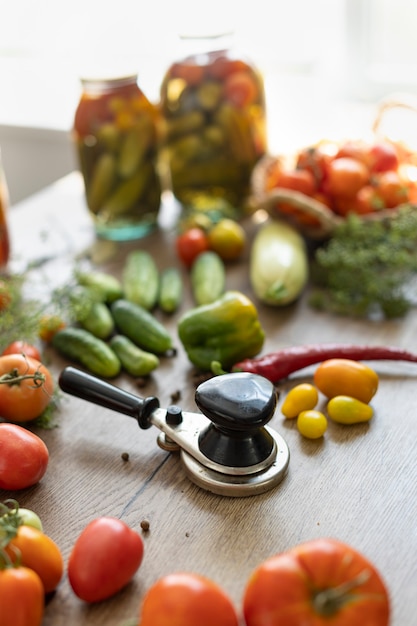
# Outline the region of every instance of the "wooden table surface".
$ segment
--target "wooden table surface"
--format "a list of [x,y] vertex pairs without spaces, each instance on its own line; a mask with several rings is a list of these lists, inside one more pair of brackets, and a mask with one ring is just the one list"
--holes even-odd
[[[50,450],[50,461],[46,475],[37,486],[20,492],[0,492],[1,499],[11,496],[40,515],[46,532],[58,543],[66,562],[76,538],[90,520],[103,514],[119,517],[141,533],[140,522],[147,518],[151,528],[143,535],[146,555],[132,583],[114,598],[89,607],[74,595],[65,576],[46,607],[44,626],[119,626],[137,615],[142,595],[161,575],[180,570],[202,573],[221,584],[239,607],[249,573],[264,559],[304,541],[320,537],[332,537],[347,542],[370,558],[381,571],[392,596],[392,626],[411,626],[416,623],[417,595],[417,478],[416,449],[417,419],[416,398],[417,366],[403,363],[371,363],[380,375],[380,387],[372,403],[376,413],[370,424],[345,427],[332,423],[322,441],[303,440],[291,419],[285,422],[278,409],[270,424],[287,440],[291,456],[289,472],[280,485],[265,494],[242,498],[222,497],[200,489],[186,478],[179,457],[157,447],[157,429],[139,430],[135,420],[65,394],[54,430],[36,430]],[[64,283],[73,270],[76,257],[89,250],[102,269],[118,275],[127,252],[138,247],[155,252],[160,269],[176,262],[169,226],[141,241],[118,246],[115,257],[113,247],[98,246],[85,205],[80,174],[74,173],[10,210],[10,221],[13,251],[12,268],[19,272],[28,262],[44,258],[44,263],[30,274],[30,291],[43,297],[50,287]],[[295,304],[283,309],[257,306],[267,336],[263,354],[284,346],[331,341],[394,345],[417,351],[417,312],[395,321],[373,322],[336,317],[310,309],[306,295]],[[174,317],[161,317],[174,336],[178,351],[177,357],[164,358],[144,390],[133,379],[123,375],[112,382],[133,393],[158,396],[161,406],[168,406],[179,391],[182,409],[194,411],[195,376],[176,335],[176,321],[192,303],[186,277],[184,304]],[[246,260],[228,268],[227,285],[251,295]],[[298,381],[312,381],[312,367],[280,385],[282,394]],[[50,351],[46,356],[55,375],[68,363]],[[122,459],[122,453],[129,453],[128,462]]]

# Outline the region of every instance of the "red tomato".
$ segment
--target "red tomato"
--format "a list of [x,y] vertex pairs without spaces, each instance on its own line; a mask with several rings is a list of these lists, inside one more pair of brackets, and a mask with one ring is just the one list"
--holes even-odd
[[41,356],[40,352],[37,347],[22,340],[17,340],[8,345],[3,351],[1,355],[16,354],[24,354],[41,362]]
[[282,170],[278,176],[276,182],[276,186],[283,188],[301,192],[302,193],[309,196],[313,196],[316,191],[316,186],[314,177],[311,171],[304,169],[290,169],[288,170]]
[[209,242],[208,237],[205,231],[198,227],[192,227],[178,236],[176,240],[176,247],[177,253],[181,261],[189,268],[191,267],[196,257],[203,252],[209,250]]
[[47,407],[54,391],[54,382],[50,371],[38,360],[22,354],[10,354],[0,357],[0,417],[13,422],[27,422],[39,417]]
[[353,197],[356,195],[360,188],[367,184],[369,180],[369,170],[362,162],[356,159],[348,157],[343,157],[332,160],[328,165],[328,176],[326,182],[326,192],[331,194],[332,196]]
[[390,170],[396,170],[399,164],[399,160],[397,151],[393,144],[386,142],[379,142],[372,146],[369,151],[369,156],[370,168],[372,172],[382,172]]
[[227,100],[237,107],[242,108],[248,106],[254,102],[259,98],[258,86],[253,76],[248,71],[239,71],[231,74],[226,78],[224,85],[224,95]]
[[101,601],[112,596],[122,589],[132,579],[142,562],[144,547],[142,537],[122,521],[111,517],[100,517],[89,523],[80,534],[72,549],[68,564],[68,577],[74,593],[81,599],[87,602],[92,603]]
[[382,172],[374,177],[374,185],[378,193],[383,200],[387,208],[393,208],[408,201],[409,197],[408,185],[396,171],[385,171],[387,172]]
[[45,444],[41,438],[24,428],[15,424],[0,423],[0,488],[7,490],[20,490],[31,486],[39,482],[44,475],[46,471],[49,459],[49,453]]
[[10,541],[5,550],[14,562],[18,557],[23,565],[35,571],[41,580],[45,593],[55,590],[63,575],[64,567],[63,558],[60,550],[56,543],[48,536],[38,529],[31,526],[22,525],[18,527],[16,536]]
[[355,212],[359,214],[368,214],[385,208],[385,203],[383,199],[373,185],[366,185],[358,191],[356,198],[356,208]]
[[324,182],[327,176],[327,166],[331,159],[330,155],[325,152],[324,150],[319,147],[314,146],[312,147],[306,148],[300,151],[297,156],[296,165],[297,169],[306,170],[310,171],[313,176],[315,183],[317,189],[321,189]]
[[350,626],[356,624],[363,626],[388,626],[390,617],[390,605],[388,591],[378,571],[372,563],[350,546],[333,539],[316,539],[297,546],[286,552],[274,556],[260,564],[249,579],[244,593],[243,608],[246,626],[330,626]]
[[12,567],[0,570],[0,590],[1,626],[40,626],[42,622],[44,613],[44,590],[39,576],[32,570],[26,567],[21,566],[17,567]]
[[207,578],[193,573],[180,572],[167,575],[159,579],[146,593],[140,609],[140,626],[197,626],[238,626],[238,618],[231,600],[217,584]]

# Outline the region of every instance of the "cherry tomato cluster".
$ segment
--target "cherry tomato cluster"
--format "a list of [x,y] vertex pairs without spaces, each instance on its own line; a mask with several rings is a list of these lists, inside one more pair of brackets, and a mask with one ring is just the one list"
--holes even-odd
[[31,511],[20,509],[16,501],[10,500],[0,506],[0,601],[2,626],[28,625],[33,626],[40,626],[43,618],[45,603],[45,596],[56,589],[63,576],[64,570],[64,563],[62,554],[57,544],[42,529],[42,524],[37,514]]
[[190,223],[189,227],[184,229],[177,237],[176,242],[176,251],[179,258],[187,268],[191,268],[196,257],[203,252],[211,250],[217,253],[223,261],[233,261],[238,259],[241,255],[244,249],[246,242],[246,234],[242,226],[236,220],[229,218],[223,218],[213,225],[210,221],[207,225],[201,222]]
[[348,359],[338,359],[324,360],[316,369],[314,375],[314,385],[309,383],[301,383],[293,387],[286,396],[280,410],[286,419],[297,419],[297,428],[302,435],[310,439],[317,439],[323,436],[327,429],[328,423],[326,415],[321,411],[316,409],[320,391],[328,400],[326,410],[328,416],[334,421],[344,425],[368,422],[373,416],[373,409],[369,404],[378,389],[378,376],[374,370],[360,362]]
[[[355,615],[360,617],[362,623],[387,626],[390,618],[390,603],[387,588],[375,566],[366,558],[350,546],[334,539],[323,538],[306,542],[269,558],[256,567],[247,580],[242,599],[242,611],[245,626],[279,626],[284,623],[293,626],[324,623],[341,624],[353,623]],[[238,612],[229,597],[217,583],[198,574],[185,572],[177,572],[163,577],[151,586],[145,594],[139,612],[139,626],[170,626],[177,623],[183,626],[213,626],[237,626],[241,623]]]
[[[268,169],[265,183],[266,191],[279,188],[297,191],[324,204],[336,214],[343,216],[353,213],[362,215],[371,213],[384,209],[391,209],[405,203],[417,201],[417,168],[415,156],[411,154],[400,145],[386,140],[371,142],[352,140],[339,144],[323,141],[314,146],[302,149],[295,156],[295,163],[288,167],[281,159],[274,160]],[[279,211],[292,214],[306,224],[313,224],[316,218],[303,213],[292,204],[279,205]]]

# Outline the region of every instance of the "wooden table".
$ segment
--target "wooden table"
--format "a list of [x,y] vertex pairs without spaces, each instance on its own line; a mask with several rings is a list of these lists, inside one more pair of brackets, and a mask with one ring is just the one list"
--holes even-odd
[[[393,626],[411,626],[416,623],[417,595],[417,476],[415,446],[417,432],[416,397],[417,365],[381,362],[372,364],[380,375],[380,388],[372,403],[376,412],[371,424],[345,427],[331,423],[325,437],[318,442],[301,438],[292,420],[284,421],[278,409],[271,423],[286,439],[291,453],[289,472],[281,484],[265,494],[243,498],[230,498],[214,495],[195,486],[186,478],[178,456],[161,450],[156,443],[157,429],[139,430],[135,420],[70,396],[64,396],[55,429],[38,431],[50,450],[50,461],[46,475],[37,486],[17,493],[0,493],[1,498],[16,497],[21,505],[35,510],[43,521],[45,531],[58,543],[66,561],[76,538],[89,521],[104,514],[120,518],[141,532],[140,523],[145,517],[150,523],[150,530],[144,534],[145,552],[143,563],[131,584],[114,598],[90,607],[75,597],[65,576],[46,607],[44,626],[118,626],[137,615],[142,595],[157,578],[180,569],[199,572],[220,583],[239,606],[247,578],[254,567],[269,556],[306,540],[330,536],[349,543],[370,558],[382,573],[392,595]],[[74,173],[13,208],[10,213],[14,270],[21,268],[28,262],[44,257],[44,263],[30,275],[31,293],[44,293],[47,288],[66,281],[74,266],[75,258],[88,249],[102,256],[101,268],[118,275],[126,253],[136,246],[156,252],[160,269],[176,261],[169,227],[139,242],[120,245],[115,256],[102,260],[109,249],[95,246],[94,232],[85,205],[80,174]],[[287,345],[335,341],[395,345],[417,350],[417,312],[413,312],[403,319],[384,322],[373,322],[336,317],[310,309],[306,297],[286,309],[257,307],[267,335],[263,353]],[[139,389],[134,379],[122,375],[114,383],[139,395],[158,395],[162,407],[170,404],[174,393],[179,392],[182,409],[197,410],[194,403],[195,377],[175,332],[178,317],[192,304],[186,276],[185,300],[177,316],[162,318],[174,336],[178,350],[176,358],[165,358],[145,389]],[[246,259],[228,269],[227,286],[241,290],[251,296]],[[283,392],[296,382],[312,380],[312,367],[280,386]],[[54,353],[46,354],[56,376],[66,363]],[[129,455],[129,461],[122,460],[123,452]]]

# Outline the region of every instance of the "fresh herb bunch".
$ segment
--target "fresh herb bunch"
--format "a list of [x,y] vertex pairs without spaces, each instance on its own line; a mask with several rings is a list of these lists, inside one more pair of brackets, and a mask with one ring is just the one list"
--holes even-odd
[[44,311],[45,306],[35,301],[23,301],[22,291],[25,279],[24,275],[9,275],[1,279],[7,289],[10,300],[9,304],[0,311],[0,353],[8,345],[16,340],[24,340],[30,343],[38,337],[39,321]]
[[378,220],[364,220],[356,215],[349,215],[345,222],[339,226],[329,241],[315,251],[312,262],[311,275],[313,287],[310,303],[315,308],[349,316],[394,318],[403,316],[417,300],[417,206],[405,205],[395,211],[392,216]]

